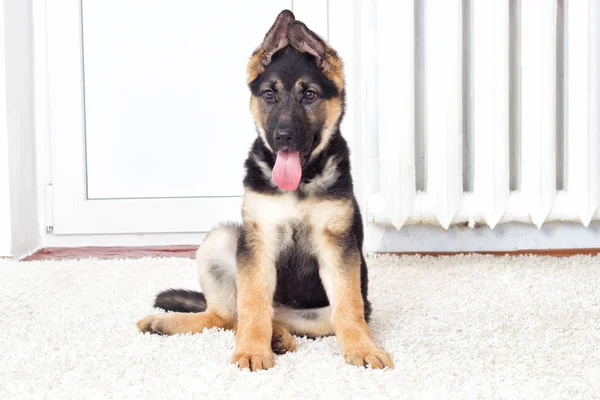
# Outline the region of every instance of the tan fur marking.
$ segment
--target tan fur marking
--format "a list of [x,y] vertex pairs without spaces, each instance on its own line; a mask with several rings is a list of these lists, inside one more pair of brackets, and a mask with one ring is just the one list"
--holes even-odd
[[258,76],[264,72],[265,67],[262,63],[262,58],[260,54],[261,49],[260,47],[255,50],[251,57],[247,66],[247,82],[248,84],[255,80]]
[[339,236],[345,234],[350,228],[353,216],[353,209],[350,201],[330,200],[322,200],[314,203],[315,211],[311,216],[311,226],[318,231],[329,237],[332,236]]
[[299,78],[298,78],[294,84],[294,91],[297,93],[301,93],[303,90],[303,86],[305,83],[305,82],[309,80],[308,77],[303,76]]
[[342,61],[334,50],[328,47],[326,54],[327,61],[330,67],[323,72],[333,82],[340,93],[344,88],[345,85],[344,80],[343,62]]
[[332,135],[336,131],[338,123],[342,113],[342,101],[340,97],[335,97],[326,101],[326,117],[322,132],[322,136],[321,141],[317,147],[311,152],[311,157],[315,157],[317,155],[328,145]]
[[321,94],[321,88],[317,85],[311,82],[312,80],[310,77],[306,76],[300,76],[302,77],[298,78],[294,84],[294,91],[297,93],[303,93],[304,91],[304,86],[307,86],[305,90],[312,90],[316,92],[317,94]]
[[255,123],[259,129],[264,131],[264,129],[261,116],[262,116],[260,109],[260,106],[258,102],[258,98],[254,96],[252,96],[250,100],[250,109],[252,117]]
[[251,114],[259,133],[264,145],[271,151],[273,150],[268,143],[265,129],[264,128],[264,123],[262,117],[264,114],[261,109],[261,106],[257,97],[251,95],[250,104],[250,108]]
[[199,313],[171,313],[150,315],[137,322],[138,329],[142,332],[147,332],[155,334],[160,334],[169,335],[191,333],[200,333],[206,328],[210,328],[217,327],[227,329],[233,328],[233,319],[229,318],[224,318],[220,316],[212,310],[208,309],[207,311]]

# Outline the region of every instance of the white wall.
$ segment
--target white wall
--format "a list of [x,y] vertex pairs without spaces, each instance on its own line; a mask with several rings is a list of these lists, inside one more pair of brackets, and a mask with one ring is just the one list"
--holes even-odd
[[[39,229],[37,209],[38,193],[36,186],[36,162],[33,93],[31,0],[4,2],[4,32],[8,40],[4,41],[5,49],[6,104],[7,116],[6,121],[9,169],[10,203],[12,227],[12,236],[11,253],[15,258],[28,254],[39,246]],[[0,180],[0,192],[4,192],[3,186]]]
[[[5,110],[3,91],[0,87],[0,114],[0,257],[6,257],[11,255],[11,218],[10,211],[9,188],[8,153],[5,117],[4,108]],[[2,72],[0,67],[0,74]]]
[[8,136],[6,115],[7,115],[6,103],[5,64],[5,41],[4,12],[4,1],[0,0],[0,257],[11,256],[11,217],[10,213],[9,180],[8,143]]
[[[18,258],[40,247],[68,246],[111,245],[127,246],[165,244],[200,243],[204,234],[86,235],[52,235],[45,232],[44,186],[52,181],[50,146],[46,57],[46,0],[0,0],[0,256],[12,255]],[[587,229],[575,224],[547,224],[540,230],[530,225],[503,226],[492,231],[486,227],[443,230],[439,228],[419,225],[404,228],[399,231],[387,227],[369,223],[366,229],[370,236],[366,247],[372,251],[429,251],[514,250],[526,248],[553,248],[600,247],[600,224],[594,224]],[[361,92],[355,83],[361,67],[355,61],[358,32],[352,41],[352,26],[344,23],[357,23],[361,15],[354,9],[361,1],[329,0],[330,37],[332,43],[345,58],[349,88],[348,108],[344,133],[353,146],[353,171],[359,193],[365,194],[366,178],[364,171],[368,154],[361,113],[355,111],[362,103],[358,99],[370,94]],[[363,216],[366,222],[368,214],[366,198],[361,198]],[[4,55],[9,62],[5,70]],[[4,37],[10,38],[10,43],[5,43]]]
[[41,247],[48,247],[53,244],[47,242],[47,238],[52,236],[46,233],[46,218],[51,226],[51,216],[46,215],[44,192],[46,186],[52,182],[50,127],[48,112],[49,105],[48,82],[47,53],[47,33],[46,10],[46,0],[32,0],[33,62],[35,129],[36,159],[36,178],[38,198],[37,213],[39,222],[38,235]]

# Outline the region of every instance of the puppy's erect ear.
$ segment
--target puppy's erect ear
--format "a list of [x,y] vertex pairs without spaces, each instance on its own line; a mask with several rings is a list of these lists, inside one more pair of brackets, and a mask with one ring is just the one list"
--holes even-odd
[[287,35],[290,22],[295,20],[294,14],[288,10],[283,10],[278,16],[272,27],[267,33],[260,48],[261,52],[261,61],[264,66],[268,66],[271,61],[271,58],[273,54],[284,47],[289,44]]
[[324,70],[330,70],[331,67],[328,62],[326,53],[327,47],[324,41],[316,34],[307,28],[305,24],[299,21],[295,21],[290,25],[289,34],[289,40],[291,45],[299,51],[309,53],[316,57],[317,66]]
[[259,75],[264,71],[266,66],[270,64],[273,54],[289,44],[288,33],[288,28],[291,22],[295,20],[294,14],[288,10],[283,10],[277,17],[273,25],[265,36],[263,42],[255,51],[251,57],[247,68],[248,72],[248,82],[252,82]]
[[309,53],[315,57],[317,66],[321,69],[326,76],[334,82],[340,92],[344,87],[343,64],[336,52],[332,49],[316,34],[307,28],[305,24],[299,21],[294,21],[290,23],[288,32],[289,44],[301,52]]

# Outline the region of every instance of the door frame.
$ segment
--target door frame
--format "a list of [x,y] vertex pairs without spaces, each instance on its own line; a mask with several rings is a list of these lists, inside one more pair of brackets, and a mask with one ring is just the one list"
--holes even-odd
[[[87,199],[85,146],[84,81],[82,42],[82,0],[65,0],[61,2],[46,2],[46,25],[48,112],[50,144],[50,159],[52,183],[46,191],[46,199],[51,205],[45,209],[53,214],[46,217],[49,232],[58,235],[81,234],[168,233],[206,232],[219,222],[230,219],[234,216],[241,220],[241,197],[185,197],[142,199],[111,199],[93,200]],[[330,2],[341,6],[341,1],[292,0],[292,7],[299,17],[305,14],[304,20],[318,30],[328,30]],[[61,149],[60,157],[53,156],[52,149]]]

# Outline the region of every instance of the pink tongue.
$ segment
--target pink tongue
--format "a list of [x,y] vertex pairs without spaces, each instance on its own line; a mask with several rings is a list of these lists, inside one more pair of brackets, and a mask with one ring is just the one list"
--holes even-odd
[[272,175],[274,181],[280,189],[293,191],[297,189],[301,178],[302,173],[300,161],[300,155],[298,151],[280,150],[277,154],[277,156]]

